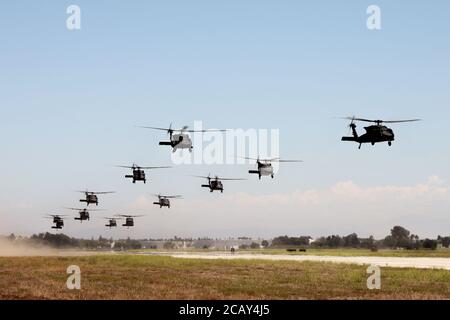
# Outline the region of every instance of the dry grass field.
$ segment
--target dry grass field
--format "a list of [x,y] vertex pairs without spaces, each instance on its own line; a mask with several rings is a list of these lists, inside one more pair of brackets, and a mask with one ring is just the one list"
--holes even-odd
[[[450,299],[450,271],[414,269],[382,268],[381,280],[382,290],[368,290],[366,286],[366,267],[340,264],[313,262],[226,260],[201,260],[179,259],[161,256],[119,255],[100,255],[96,256],[54,257],[0,257],[0,299],[7,299]],[[66,270],[69,265],[79,265],[82,275],[81,290],[67,290],[66,285]]]

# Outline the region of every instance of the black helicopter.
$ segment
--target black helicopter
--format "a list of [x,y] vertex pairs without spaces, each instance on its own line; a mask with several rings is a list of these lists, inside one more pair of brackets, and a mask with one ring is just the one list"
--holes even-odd
[[131,165],[133,166],[118,166],[116,167],[127,168],[132,169],[132,175],[125,175],[125,178],[129,178],[133,179],[133,183],[136,183],[136,181],[143,181],[145,185],[146,181],[146,177],[144,169],[146,170],[149,169],[172,168],[169,166],[147,167],[141,167],[135,164]]
[[134,218],[138,217],[142,217],[142,215],[118,215],[116,216],[125,218],[125,223],[121,225],[123,226],[126,227],[133,227],[134,225]]
[[222,194],[223,192],[223,185],[222,181],[233,181],[242,180],[246,180],[248,179],[236,178],[222,178],[216,175],[213,179],[210,175],[207,176],[195,176],[193,177],[204,178],[208,180],[208,184],[204,184],[200,186],[202,187],[211,189],[210,190],[210,192],[212,192],[216,190],[221,192]]
[[[172,124],[170,124],[169,128],[150,127],[144,126],[140,126],[138,127],[149,129],[166,131],[170,137],[170,141],[163,141],[159,142],[159,145],[167,145],[172,147],[174,153],[179,149],[189,149],[189,152],[192,152],[193,144],[191,139],[188,133],[203,132],[223,132],[227,130],[188,130],[189,126],[185,126],[180,129],[172,129]],[[176,134],[173,133],[176,132]]]
[[105,226],[110,228],[115,227],[117,227],[117,220],[119,220],[122,218],[112,218],[106,217],[103,219],[107,219],[108,220],[108,224],[105,225]]
[[80,199],[80,202],[86,202],[87,205],[92,204],[96,204],[98,207],[98,196],[96,195],[102,194],[106,194],[115,193],[114,191],[100,192],[93,192],[89,191],[85,190],[87,191],[77,191],[85,194],[85,199]]
[[272,164],[272,162],[284,163],[293,162],[304,162],[301,160],[283,160],[279,158],[265,159],[255,158],[257,159],[253,158],[244,157],[244,159],[253,160],[255,160],[257,164],[257,170],[249,170],[250,175],[251,174],[258,174],[260,181],[262,176],[271,176],[272,180],[274,177],[274,170]]
[[[352,131],[353,136],[346,136],[342,137],[342,141],[353,141],[359,143],[359,148],[360,150],[363,143],[370,143],[375,146],[375,143],[387,142],[390,147],[395,139],[395,136],[393,130],[381,124],[386,123],[397,123],[414,122],[419,121],[422,119],[400,120],[389,121],[381,120],[372,120],[352,117],[348,117],[343,119],[352,120],[349,126]],[[360,136],[358,134],[356,130],[356,126],[355,121],[375,123],[376,124],[364,128],[366,131],[366,133]]]
[[85,208],[75,208],[67,207],[66,209],[77,211],[78,211],[79,217],[75,217],[74,220],[79,220],[81,224],[82,222],[87,220],[88,222],[90,219],[90,215],[89,211],[102,211],[102,209],[91,209],[89,210]]
[[171,204],[170,203],[170,199],[181,199],[182,196],[180,195],[166,195],[156,194],[154,195],[158,197],[158,201],[157,202],[153,202],[153,204],[161,206],[160,207],[160,208],[164,207],[168,207],[170,209]]
[[67,217],[64,215],[48,215],[44,218],[50,219],[54,220],[53,221],[54,226],[50,227],[53,229],[62,229],[64,226],[64,217]]

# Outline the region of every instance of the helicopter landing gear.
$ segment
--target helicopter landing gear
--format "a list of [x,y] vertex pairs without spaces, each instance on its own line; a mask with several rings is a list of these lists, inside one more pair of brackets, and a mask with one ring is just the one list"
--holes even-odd
[[259,176],[259,180],[261,180],[261,173]]
[[273,179],[274,178],[274,174],[271,174],[271,178]]
[[223,193],[223,189],[221,189],[221,193]]
[[375,142],[371,142],[372,146],[376,145],[375,144]]
[[146,184],[146,179],[142,180],[144,181],[144,184]]
[[136,180],[133,180],[134,185],[136,182]]
[[392,146],[392,142],[390,140],[388,143],[388,146]]
[[360,142],[358,149],[361,149],[362,144]]

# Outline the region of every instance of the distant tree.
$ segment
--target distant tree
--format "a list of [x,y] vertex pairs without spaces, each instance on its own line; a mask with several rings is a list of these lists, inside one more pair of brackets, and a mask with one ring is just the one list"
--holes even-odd
[[326,242],[328,247],[335,248],[339,247],[343,245],[343,241],[341,237],[338,235],[333,235],[326,238]]
[[311,238],[308,236],[292,237],[284,236],[280,236],[275,238],[272,240],[272,246],[276,247],[277,246],[304,246],[309,245],[309,242]]
[[440,241],[440,243],[441,243],[443,247],[448,248],[450,247],[450,236],[444,237],[438,236],[438,241]]
[[260,247],[261,246],[257,243],[256,242],[252,242],[250,246],[251,249],[259,249]]
[[438,242],[436,240],[426,239],[424,239],[422,244],[423,248],[427,249],[436,250]]
[[375,240],[373,236],[371,235],[369,238],[365,239],[360,239],[360,245],[361,247],[370,249],[374,247],[376,247],[375,242]]
[[267,240],[263,240],[261,243],[261,245],[265,248],[267,248],[269,246],[269,242]]
[[360,245],[360,241],[356,233],[353,233],[344,237],[343,238],[344,246],[347,247],[359,247]]
[[411,248],[412,241],[410,237],[410,231],[400,226],[394,226],[391,230],[391,234],[384,239],[384,244],[389,247]]
[[166,249],[174,249],[175,247],[175,243],[171,241],[167,241],[163,244],[163,248]]

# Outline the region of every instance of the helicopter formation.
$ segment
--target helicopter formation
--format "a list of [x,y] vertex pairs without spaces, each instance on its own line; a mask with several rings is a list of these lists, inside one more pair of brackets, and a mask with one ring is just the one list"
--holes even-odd
[[[359,144],[358,149],[361,149],[362,144],[369,143],[373,145],[378,143],[387,142],[390,147],[395,139],[394,131],[383,124],[392,123],[404,123],[421,121],[421,119],[399,120],[375,120],[353,117],[342,118],[352,121],[348,126],[353,136],[343,136],[340,140],[355,142]],[[188,133],[201,132],[223,132],[227,130],[189,130],[189,126],[185,126],[180,129],[172,129],[172,123],[168,128],[138,126],[141,128],[164,131],[169,135],[169,141],[160,141],[158,145],[171,146],[173,152],[182,149],[188,149],[191,153],[194,145]],[[86,203],[87,208],[81,208],[67,207],[68,210],[77,211],[78,216],[73,219],[81,222],[90,220],[90,211],[101,211],[104,209],[88,209],[89,204],[99,205],[99,199],[98,195],[113,194],[115,191],[106,191],[96,192],[87,190],[85,191],[77,191],[84,194],[84,197],[78,201]],[[257,158],[245,157],[241,159],[256,161],[257,166],[256,170],[249,170],[248,174],[257,175],[260,181],[263,176],[270,176],[273,180],[274,176],[274,169],[272,163],[295,163],[304,162],[301,160],[288,160],[278,158],[262,159],[258,156]],[[130,166],[119,165],[115,167],[125,168],[133,170],[131,175],[125,175],[125,179],[132,179],[133,184],[141,180],[145,185],[147,181],[145,170],[162,169],[171,168],[171,166],[149,166],[143,167],[134,163]],[[208,174],[208,176],[192,176],[199,178],[206,179],[208,183],[200,185],[203,188],[208,188],[210,192],[219,191],[223,194],[224,188],[223,181],[237,181],[248,180],[244,178],[225,178]],[[104,226],[110,228],[118,227],[117,220],[126,220],[121,226],[129,228],[135,225],[134,219],[144,215],[133,215],[119,214],[112,217],[103,217],[109,222]],[[152,203],[162,208],[166,207],[170,209],[171,205],[171,199],[182,199],[182,195],[168,195],[154,194],[158,200]],[[50,214],[43,217],[52,220],[53,226],[50,228],[59,230],[64,227],[64,221],[69,216]],[[355,122],[366,122],[375,124],[363,128],[367,132],[359,136],[357,131]]]

